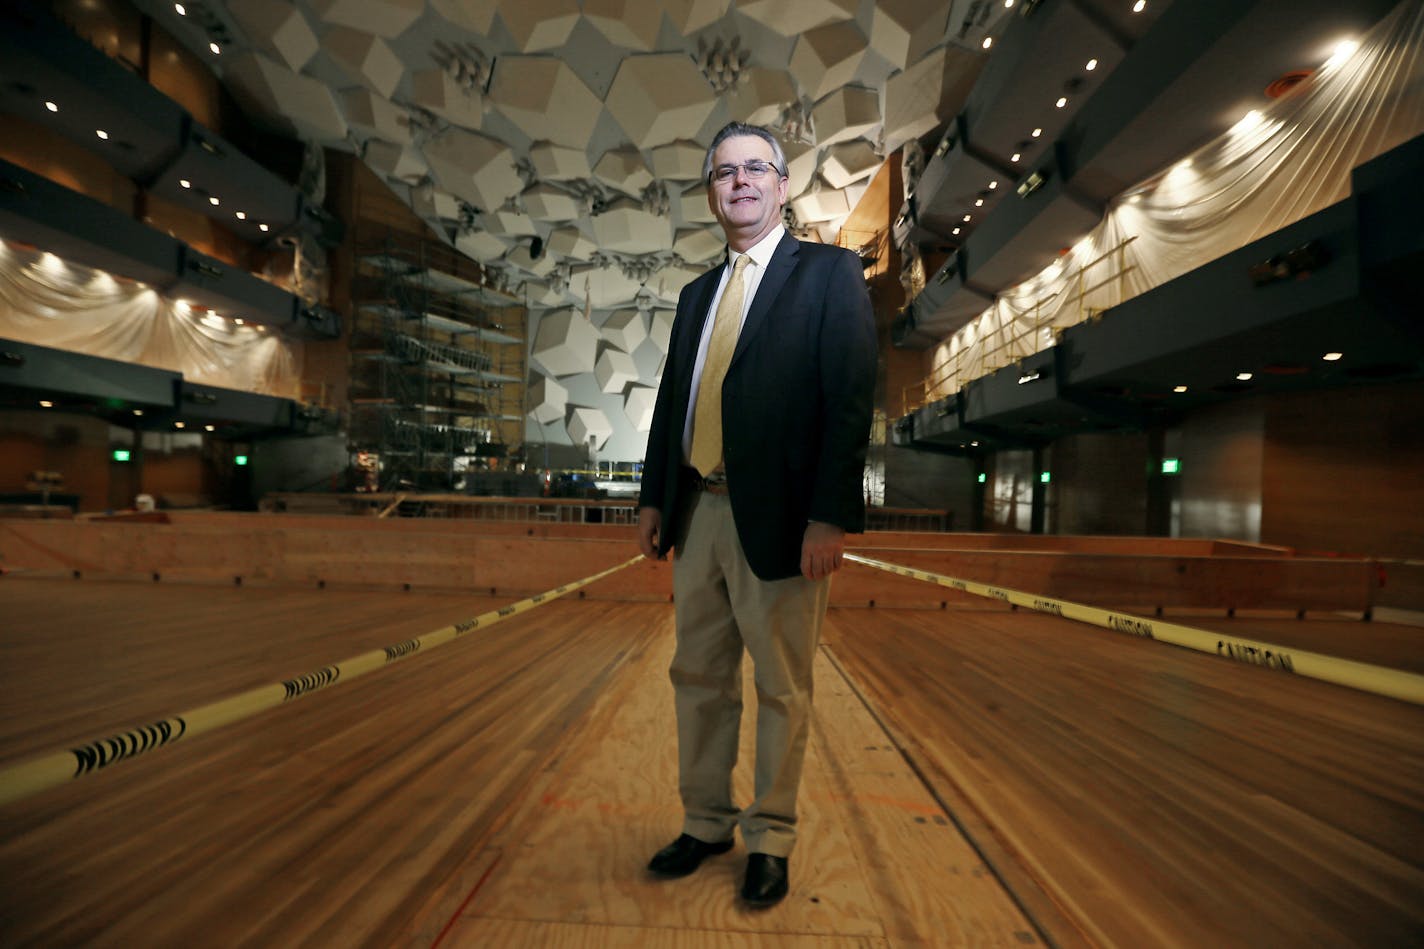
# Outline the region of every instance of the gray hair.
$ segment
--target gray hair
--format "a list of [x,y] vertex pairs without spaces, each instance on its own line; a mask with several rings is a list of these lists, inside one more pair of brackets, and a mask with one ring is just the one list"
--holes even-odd
[[713,168],[714,153],[721,143],[730,138],[746,136],[758,137],[769,144],[773,152],[774,159],[773,163],[782,177],[788,177],[787,163],[783,149],[775,135],[765,127],[738,122],[731,122],[716,133],[705,155],[703,169],[703,178],[704,184],[710,180]]

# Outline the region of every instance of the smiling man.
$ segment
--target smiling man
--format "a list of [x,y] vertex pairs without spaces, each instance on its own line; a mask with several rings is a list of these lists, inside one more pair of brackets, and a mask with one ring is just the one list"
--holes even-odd
[[[648,441],[640,501],[639,540],[644,555],[661,559],[673,548],[677,646],[670,673],[674,687],[684,819],[681,836],[653,856],[648,869],[663,877],[685,877],[708,857],[730,850],[738,826],[749,854],[740,897],[753,908],[773,905],[789,892],[789,856],[796,842],[796,799],[809,729],[813,663],[833,572],[841,566],[845,533],[864,530],[863,479],[876,370],[876,333],[859,258],[845,249],[798,241],[781,225],[788,189],[786,161],[778,139],[763,127],[732,123],[716,134],[703,165],[710,207],[728,239],[728,261],[689,284],[681,293]],[[743,649],[752,657],[757,699],[754,799],[743,808],[734,804],[731,785],[742,707],[741,664]]]

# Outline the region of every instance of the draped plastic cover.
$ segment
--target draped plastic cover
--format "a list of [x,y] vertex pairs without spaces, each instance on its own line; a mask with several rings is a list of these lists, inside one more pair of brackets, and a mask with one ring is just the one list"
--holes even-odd
[[1424,3],[1404,0],[1356,48],[1342,48],[1311,77],[1262,112],[1250,114],[1230,130],[1159,175],[1119,195],[1100,224],[1052,266],[999,296],[993,305],[934,349],[927,398],[948,396],[973,380],[1054,345],[1056,332],[1196,268],[1342,200],[1349,196],[1351,170],[1424,131]]
[[300,350],[268,329],[237,323],[164,298],[152,289],[62,261],[53,255],[0,241],[0,337],[178,372],[188,380],[209,385],[295,399],[300,399]]

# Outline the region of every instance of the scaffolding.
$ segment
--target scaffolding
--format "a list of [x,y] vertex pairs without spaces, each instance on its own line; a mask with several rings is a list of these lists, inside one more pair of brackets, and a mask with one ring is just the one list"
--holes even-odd
[[351,449],[372,476],[366,487],[375,490],[458,490],[467,470],[502,466],[522,441],[526,376],[526,311],[517,298],[493,286],[481,266],[440,242],[392,231],[358,241],[351,350]]

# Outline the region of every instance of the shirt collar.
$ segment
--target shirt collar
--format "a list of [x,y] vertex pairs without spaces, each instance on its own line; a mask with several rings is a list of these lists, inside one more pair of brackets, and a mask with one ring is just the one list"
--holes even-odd
[[[746,255],[751,257],[752,261],[763,271],[768,265],[785,231],[784,225],[778,222],[762,239],[746,251]],[[729,248],[728,253],[728,265],[734,264],[738,254]]]

